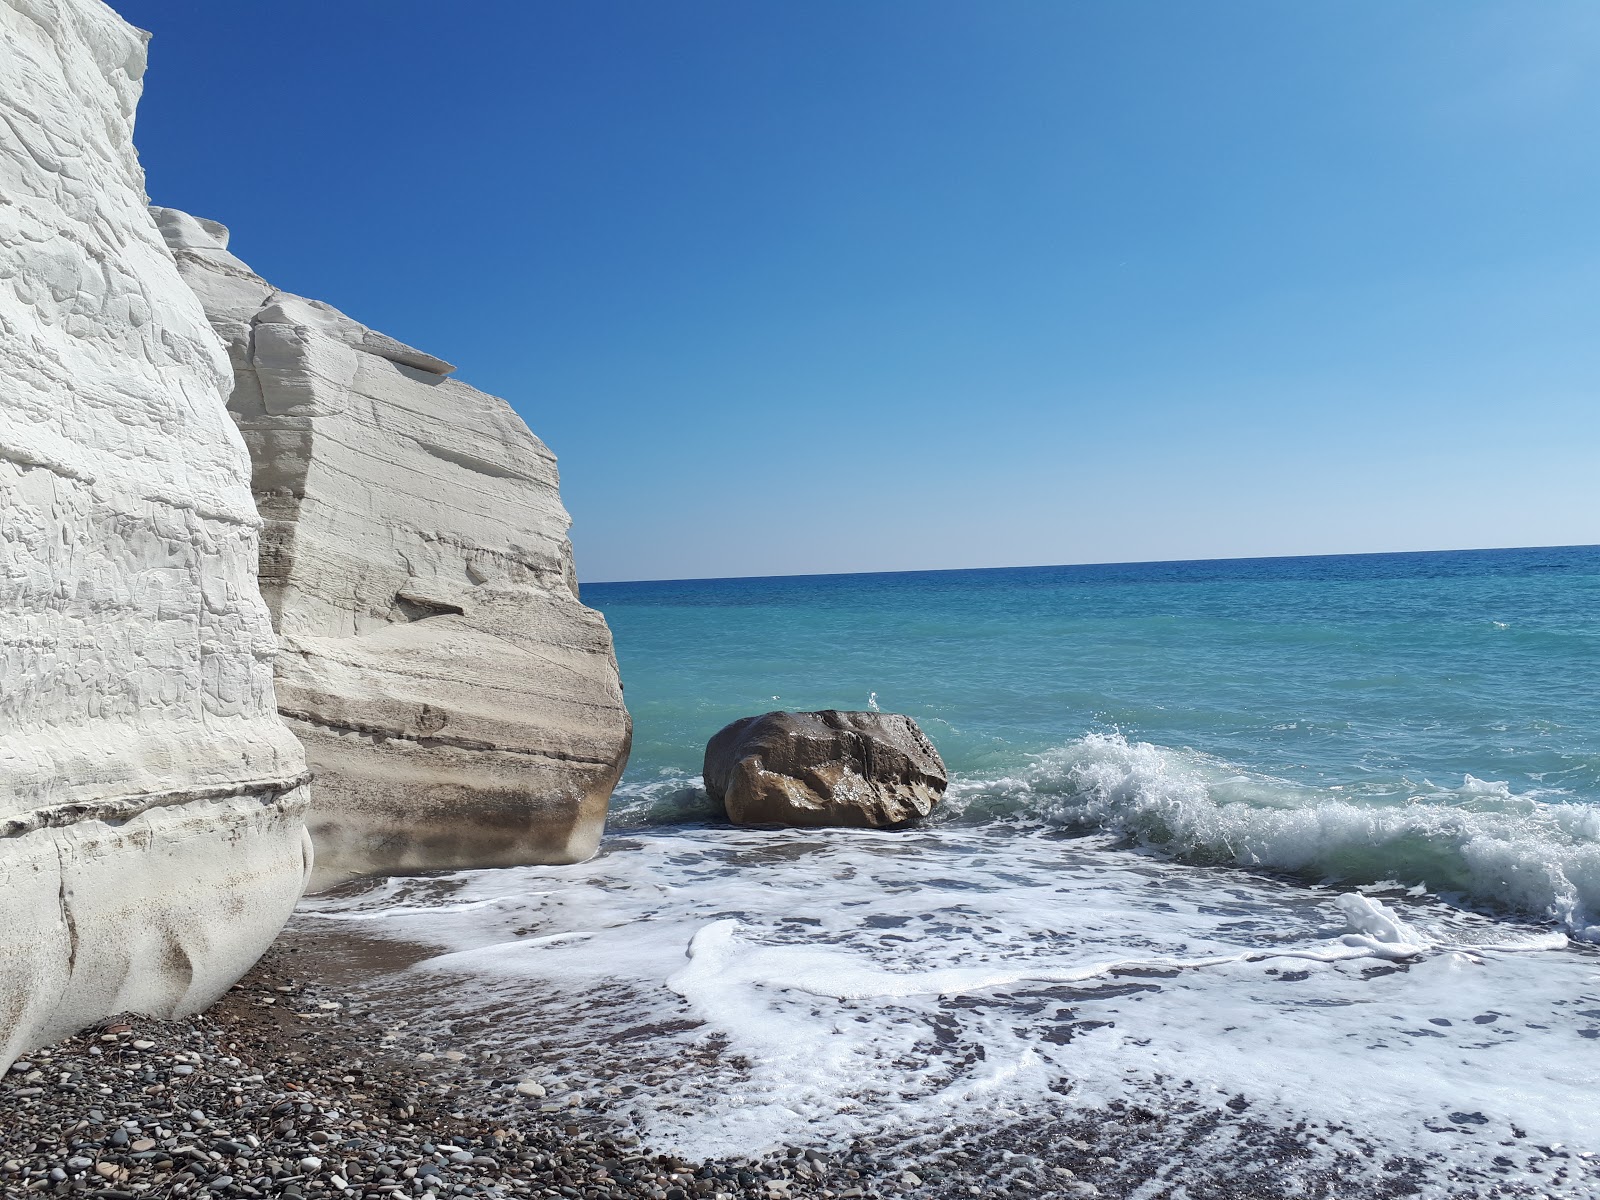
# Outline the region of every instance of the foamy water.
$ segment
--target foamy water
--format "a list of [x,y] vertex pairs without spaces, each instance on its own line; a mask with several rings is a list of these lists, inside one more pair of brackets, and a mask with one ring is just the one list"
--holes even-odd
[[[1253,772],[1201,753],[1130,741],[1121,734],[1094,733],[1031,757],[1022,769],[990,777],[957,777],[932,827],[969,827],[995,822],[1020,830],[1042,825],[1077,832],[1110,832],[1188,864],[1229,864],[1296,873],[1313,881],[1396,882],[1510,914],[1550,920],[1579,941],[1600,941],[1600,808],[1559,791],[1534,788],[1515,794],[1506,782],[1479,780],[1467,773],[1454,788],[1423,780],[1400,791],[1387,783],[1376,796],[1355,788],[1315,788]],[[660,779],[622,787],[614,803],[618,824],[657,827],[712,816],[698,779],[669,773]]]
[[1345,892],[1217,869],[1185,868],[1113,847],[1106,839],[994,828],[908,833],[757,831],[700,828],[614,839],[600,858],[579,867],[470,872],[439,879],[390,880],[352,898],[310,901],[300,922],[320,929],[354,921],[362,933],[421,943],[437,952],[392,984],[443,999],[431,1021],[483,1023],[473,1041],[499,1050],[539,1079],[564,1081],[587,1107],[660,1147],[693,1157],[755,1155],[782,1145],[846,1146],[861,1136],[929,1136],[1042,1110],[1094,1111],[1117,1099],[1150,1107],[1247,1105],[1254,1120],[1315,1123],[1330,1155],[1357,1143],[1492,1174],[1498,1156],[1523,1174],[1558,1143],[1581,1155],[1600,1148],[1592,1117],[1600,1018],[1600,955],[1550,929],[1486,919],[1404,891]]
[[1466,773],[1455,787],[1420,780],[1401,794],[1362,795],[1362,788],[1313,788],[1251,772],[1207,755],[1130,742],[1120,735],[1091,734],[1063,749],[1041,755],[1025,772],[997,780],[973,780],[959,786],[948,819],[960,819],[976,807],[992,815],[1008,810],[1071,828],[1113,831],[1191,862],[1254,866],[1359,882],[1402,881],[1510,912],[1551,919],[1580,940],[1600,940],[1600,927],[1592,924],[1600,899],[1600,806],[1573,802],[1571,794],[1536,788],[1515,794],[1506,781],[1484,781]]
[[[585,589],[616,629],[637,741],[600,856],[587,864],[392,880],[304,904],[299,929],[425,946],[424,962],[366,985],[441,1036],[491,1048],[551,1089],[547,1102],[686,1156],[754,1157],[781,1145],[938,1148],[1025,1126],[1036,1140],[1117,1112],[1161,1112],[1134,1195],[1197,1187],[1239,1164],[1247,1126],[1279,1138],[1271,1190],[1315,1192],[1322,1167],[1371,1176],[1373,1189],[1441,1196],[1600,1195],[1594,1096],[1600,1086],[1600,751],[1600,551],[1579,550],[650,585]],[[730,718],[767,709],[830,706],[912,712],[953,767],[950,793],[930,823],[903,832],[734,830],[715,820],[696,775],[703,742]]]

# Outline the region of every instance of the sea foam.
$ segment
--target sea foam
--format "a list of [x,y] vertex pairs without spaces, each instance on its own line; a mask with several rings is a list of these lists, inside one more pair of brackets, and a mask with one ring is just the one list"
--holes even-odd
[[1228,1121],[1243,1096],[1252,1121],[1311,1124],[1317,1153],[1441,1154],[1462,1170],[1490,1172],[1495,1155],[1511,1155],[1511,1178],[1537,1165],[1514,1134],[1596,1150],[1587,1115],[1600,1035],[1600,958],[1547,927],[1490,919],[1399,890],[1340,891],[1223,867],[1189,867],[1119,848],[1113,838],[991,823],[907,832],[741,830],[700,826],[615,836],[591,863],[381,881],[356,894],[308,899],[299,932],[342,929],[433,948],[420,965],[369,985],[393,1003],[425,995],[441,1038],[459,1021],[480,1029],[473,1041],[526,1065],[580,1118],[631,1129],[652,1145],[694,1157],[757,1154],[788,1143],[835,1147],[887,1133],[943,1137],[992,1122],[1127,1103]]
[[1418,784],[1401,794],[1350,798],[1340,789],[1310,787],[1252,772],[1205,754],[1128,740],[1119,734],[1093,733],[1036,757],[1026,769],[992,778],[965,776],[954,783],[947,821],[1034,819],[1068,829],[1109,831],[1187,862],[1269,868],[1332,881],[1366,883],[1391,879],[1508,911],[1552,919],[1577,938],[1600,941],[1600,807],[1562,802],[1555,793],[1515,795],[1507,783],[1466,776],[1457,788]]
[[[1313,787],[1253,771],[1200,752],[1131,740],[1118,733],[1091,733],[1029,758],[1022,768],[996,773],[956,772],[936,826],[1041,825],[1073,832],[1106,832],[1187,863],[1262,868],[1331,883],[1398,882],[1496,911],[1551,920],[1576,939],[1600,943],[1600,808],[1550,788],[1515,792],[1506,781],[1480,779],[1468,774],[1454,787],[1403,780],[1370,781],[1360,786]],[[697,777],[669,771],[656,778],[622,785],[613,804],[612,828],[655,828],[713,821],[718,817]]]

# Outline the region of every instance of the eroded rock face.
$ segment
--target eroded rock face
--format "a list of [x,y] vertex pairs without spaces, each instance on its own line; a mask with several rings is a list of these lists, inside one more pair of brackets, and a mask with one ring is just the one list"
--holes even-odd
[[947,789],[947,773],[938,752],[910,717],[896,713],[824,711],[799,713],[775,712],[736,721],[718,732],[707,745],[703,773],[707,792],[734,824],[777,824],[803,826],[893,827],[928,815]]
[[251,451],[257,505],[266,522],[260,580],[282,642],[276,683],[280,711],[304,743],[316,780],[310,824],[317,851],[317,886],[363,873],[581,860],[593,853],[602,831],[607,802],[626,761],[631,732],[608,629],[600,615],[579,603],[554,457],[505,402],[451,379],[452,366],[365,327],[326,304],[277,290],[227,250],[227,229],[171,209],[156,209],[157,221],[231,356],[235,381],[229,406]]
[[0,376],[0,944],[0,1061],[124,1008],[171,1016],[205,1007],[250,966],[276,934],[302,891],[309,867],[304,754],[276,713],[272,687],[273,631],[256,583],[260,523],[249,492],[249,458],[224,406],[231,380],[224,354],[149,215],[131,133],[145,60],[144,37],[97,0],[0,0]]

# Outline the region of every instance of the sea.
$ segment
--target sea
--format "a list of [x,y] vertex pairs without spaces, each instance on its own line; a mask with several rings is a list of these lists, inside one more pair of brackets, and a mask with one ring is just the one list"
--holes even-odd
[[[602,584],[581,589],[612,626],[636,736],[599,855],[585,863],[385,879],[306,900],[296,925],[415,948],[372,992],[427,990],[432,1020],[496,1048],[548,1089],[547,1104],[687,1158],[759,1156],[790,1146],[830,1153],[865,1144],[924,1163],[938,1148],[1000,1139],[1020,1162],[1097,1123],[1133,1132],[1120,1195],[1203,1196],[1220,1173],[1258,1171],[1260,1195],[1321,1195],[1335,1176],[1355,1195],[1600,1195],[1600,546],[1476,551]],[[731,828],[708,801],[699,779],[705,741],[731,720],[760,712],[828,708],[910,713],[950,769],[949,793],[929,821],[893,831]]]

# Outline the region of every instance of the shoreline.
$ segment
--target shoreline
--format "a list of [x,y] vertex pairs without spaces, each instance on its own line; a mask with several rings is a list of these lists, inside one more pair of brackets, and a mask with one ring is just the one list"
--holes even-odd
[[[1314,1139],[1304,1131],[1254,1121],[1242,1096],[1223,1113],[1198,1102],[1163,1113],[1117,1103],[1104,1110],[1064,1114],[1042,1100],[1038,1117],[859,1142],[834,1154],[793,1147],[752,1161],[689,1162],[603,1125],[604,1103],[571,1117],[558,1080],[537,1081],[497,1055],[458,1048],[352,996],[324,977],[327,966],[360,946],[291,930],[220,1003],[200,1015],[172,1021],[122,1016],[28,1056],[0,1082],[0,1190],[9,1195],[75,1195],[117,1200],[148,1197],[478,1197],[549,1196],[588,1200],[770,1200],[820,1198],[1018,1196],[1267,1200],[1283,1196],[1388,1198],[1419,1194],[1527,1196],[1553,1194],[1507,1181],[1452,1177],[1448,1164],[1401,1160],[1311,1165]],[[1571,1188],[1570,1160],[1551,1162],[1553,1188]]]
[[385,1029],[376,1013],[300,971],[295,948],[278,943],[217,1005],[195,1016],[167,1021],[127,1013],[22,1057],[0,1081],[0,1191],[7,1195],[84,1195],[119,1200],[129,1197],[397,1196],[439,1200],[446,1196],[689,1197],[845,1196],[851,1185],[822,1190],[782,1163],[724,1168],[688,1163],[573,1123],[505,1065],[453,1049],[442,1053],[412,1048],[402,1030]]

